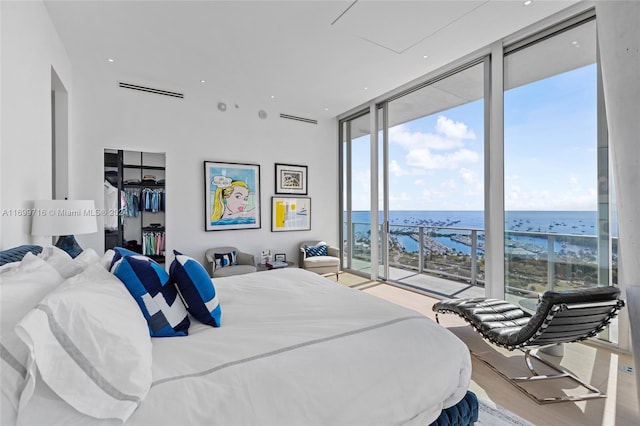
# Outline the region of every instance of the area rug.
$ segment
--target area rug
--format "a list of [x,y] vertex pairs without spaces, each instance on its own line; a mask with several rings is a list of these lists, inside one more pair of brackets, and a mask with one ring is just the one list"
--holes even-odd
[[474,425],[483,426],[534,426],[534,424],[503,408],[498,406],[494,408],[479,400],[479,410],[478,421],[474,423]]

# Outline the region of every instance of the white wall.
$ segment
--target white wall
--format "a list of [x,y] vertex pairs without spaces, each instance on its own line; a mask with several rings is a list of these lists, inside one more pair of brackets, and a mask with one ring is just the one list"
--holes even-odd
[[[166,220],[168,254],[174,249],[202,260],[206,249],[217,246],[233,245],[256,256],[264,248],[286,253],[288,259],[297,260],[297,249],[299,241],[318,238],[336,244],[338,239],[338,168],[337,124],[335,120],[321,122],[317,125],[282,119],[278,115],[280,111],[270,109],[250,99],[228,100],[227,112],[220,112],[216,106],[221,99],[201,93],[186,92],[184,100],[119,88],[116,80],[174,91],[181,89],[133,76],[123,75],[113,78],[106,59],[87,58],[81,62],[74,62],[75,101],[72,112],[75,118],[72,130],[70,189],[75,198],[95,199],[98,206],[103,207],[103,149],[109,148],[166,153],[166,185],[167,197]],[[234,230],[205,232],[203,165],[204,160],[259,164],[261,168],[261,229]],[[271,197],[274,193],[274,166],[275,162],[308,165],[308,193],[312,200],[312,231],[271,232]],[[99,234],[77,236],[80,245],[103,252],[104,236]],[[257,115],[260,108],[268,111],[268,118],[262,121]],[[104,226],[100,217],[99,230]]]
[[[103,149],[112,148],[166,153],[167,179],[167,250],[176,249],[200,259],[208,247],[232,244],[254,254],[265,248],[287,253],[289,259],[297,259],[296,247],[299,241],[318,238],[338,244],[338,172],[337,125],[335,120],[324,121],[316,125],[280,119],[277,110],[249,99],[228,100],[229,108],[224,114],[215,108],[219,99],[199,93],[185,93],[185,99],[176,99],[117,88],[117,80],[163,88],[163,84],[138,76],[109,76],[105,58],[68,58],[42,2],[4,2],[0,3],[2,24],[2,131],[0,208],[6,213],[31,208],[32,200],[51,198],[51,67],[69,92],[69,198],[95,199],[97,207],[103,207]],[[261,165],[261,229],[204,232],[204,209],[203,164],[204,160],[254,163]],[[270,203],[274,190],[274,166],[275,162],[308,165],[308,193],[312,200],[312,231],[271,233]],[[49,239],[29,236],[31,219],[23,216],[1,216],[0,245],[2,249],[25,243],[47,244]],[[76,236],[81,245],[103,252],[104,235],[99,233]],[[264,108],[269,115],[266,120],[259,119],[257,111]],[[180,91],[179,84],[167,89]],[[73,67],[73,87],[70,79]]]
[[48,238],[31,238],[30,233],[31,217],[15,216],[24,209],[32,207],[32,200],[51,198],[52,187],[51,170],[51,77],[53,68],[67,89],[71,91],[71,63],[50,20],[45,7],[41,2],[13,2],[1,1],[0,5],[1,33],[1,93],[0,208],[0,249],[32,242],[42,244],[49,242]]

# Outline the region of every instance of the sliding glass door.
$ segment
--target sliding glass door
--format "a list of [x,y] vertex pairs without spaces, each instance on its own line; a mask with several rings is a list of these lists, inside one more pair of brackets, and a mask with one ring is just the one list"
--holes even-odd
[[507,53],[504,59],[505,85],[504,103],[505,199],[505,285],[507,294],[537,295],[547,289],[565,289],[609,284],[609,248],[608,163],[606,138],[598,140],[598,111],[595,19],[524,46]]
[[[599,71],[597,59],[596,23],[594,15],[577,19],[538,37],[505,50],[504,64],[505,88],[504,98],[505,230],[505,297],[526,309],[535,306],[539,294],[547,290],[567,290],[611,285],[613,281],[613,263],[616,244],[609,227],[614,218],[611,214],[608,145],[603,104],[599,90]],[[617,340],[615,331],[604,339]]]
[[[343,121],[341,127],[343,146],[343,223],[344,265],[349,269],[426,290],[436,291],[425,277],[445,277],[460,284],[451,287],[451,293],[468,286],[483,286],[484,165],[485,59],[467,65],[373,107],[377,118],[371,121],[371,111]],[[378,129],[376,136],[371,138],[371,128]]]
[[388,255],[391,278],[421,289],[434,291],[435,280],[427,277],[448,278],[451,282],[450,289],[436,289],[451,294],[471,285],[482,286],[484,275],[483,267],[484,181],[485,61],[481,60],[451,72],[388,102],[388,193]]
[[342,195],[343,215],[342,233],[343,253],[343,268],[365,275],[370,275],[372,271],[371,262],[371,164],[372,141],[369,128],[370,124],[370,115],[366,113],[345,121],[341,124],[343,171],[342,183],[343,187]]

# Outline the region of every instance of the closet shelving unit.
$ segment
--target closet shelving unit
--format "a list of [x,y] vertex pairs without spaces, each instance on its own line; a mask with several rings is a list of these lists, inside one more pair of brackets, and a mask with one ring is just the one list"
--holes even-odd
[[[126,214],[121,202],[121,194],[133,189],[141,197],[145,189],[151,191],[164,189],[165,169],[165,154],[134,151],[114,150],[105,150],[105,171],[117,171],[117,199],[119,215],[117,230],[105,230],[105,250],[117,246],[122,246],[144,254],[160,263],[165,261],[164,251],[157,253],[150,253],[143,248],[145,241],[144,235],[148,233],[166,235],[164,210],[153,212],[139,207],[137,216],[130,216]],[[144,179],[149,175],[153,175],[155,179]]]

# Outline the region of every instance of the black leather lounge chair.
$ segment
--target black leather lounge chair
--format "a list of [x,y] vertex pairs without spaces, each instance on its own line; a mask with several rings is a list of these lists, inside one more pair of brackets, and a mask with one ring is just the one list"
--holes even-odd
[[[487,364],[493,369],[527,395],[539,403],[563,402],[605,397],[598,389],[584,382],[568,371],[530,351],[557,344],[581,341],[594,336],[603,330],[617,314],[624,304],[619,298],[620,290],[615,287],[597,287],[580,290],[560,291],[546,291],[540,297],[535,313],[529,314],[517,306],[503,300],[483,298],[455,299],[439,301],[433,307],[437,322],[439,313],[453,313],[463,318],[471,325],[486,339],[492,343],[510,350],[518,349],[524,352],[526,364],[532,375],[525,377],[510,378],[488,363]],[[519,383],[551,379],[568,377],[590,391],[584,395],[541,398],[528,391]],[[547,375],[538,374],[533,367],[532,358],[555,370],[559,374]]]

